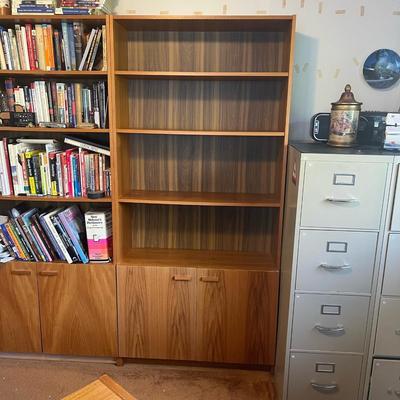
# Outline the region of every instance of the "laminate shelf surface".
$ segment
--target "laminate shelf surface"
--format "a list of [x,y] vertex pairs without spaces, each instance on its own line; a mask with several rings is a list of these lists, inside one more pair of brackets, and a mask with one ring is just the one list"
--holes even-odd
[[67,268],[72,266],[93,267],[105,268],[106,267],[112,267],[115,265],[111,262],[101,263],[90,262],[85,264],[83,263],[76,263],[70,264],[65,261],[61,260],[56,260],[51,262],[47,262],[39,261],[41,262],[24,261],[15,260],[8,262],[11,263],[13,267],[21,268],[31,266],[38,264],[42,266],[48,266],[50,271],[52,265],[65,267]]
[[111,203],[112,201],[110,197],[106,197],[97,199],[92,199],[85,197],[73,197],[51,196],[0,196],[0,201],[22,201],[55,202],[59,202],[90,203]]
[[194,267],[216,269],[220,268],[225,269],[231,268],[236,269],[250,270],[277,271],[278,267],[270,254],[258,253],[197,250],[183,249],[167,249],[145,248],[134,248],[127,252],[118,262],[120,264],[140,266],[175,267]]
[[54,128],[32,127],[22,127],[0,126],[0,132],[16,132],[18,133],[25,132],[40,133],[38,132],[49,133],[59,133],[63,134],[63,133],[67,134],[76,133],[108,133],[110,129],[102,129],[94,128],[96,129],[86,128]]
[[158,129],[142,129],[138,128],[130,129],[123,128],[121,129],[117,129],[117,133],[124,134],[137,134],[160,135],[172,135],[213,136],[238,136],[240,137],[245,136],[268,137],[284,137],[286,132],[274,131],[216,131],[206,130],[202,131],[198,130],[180,130]]
[[71,71],[57,70],[50,71],[40,70],[0,70],[0,76],[17,76],[30,77],[28,76],[37,77],[47,77],[75,78],[79,78],[83,77],[85,78],[94,79],[97,77],[107,77],[107,71],[83,71],[75,70]]
[[263,79],[284,78],[289,76],[289,72],[200,72],[178,71],[140,71],[118,70],[114,72],[116,76],[125,77],[131,77],[155,79],[163,79],[168,78],[177,79],[181,78],[200,79],[236,79],[240,80],[247,79]]
[[202,192],[146,191],[137,190],[129,192],[127,195],[120,197],[119,202],[124,203],[160,204],[183,205],[218,206],[232,206],[255,207],[264,207],[279,208],[281,204],[278,198],[273,195],[238,193],[222,193]]
[[107,15],[4,15],[0,17],[0,23],[28,23],[31,21],[38,23],[47,23],[67,21],[80,21],[93,23],[100,23],[104,24],[106,21]]

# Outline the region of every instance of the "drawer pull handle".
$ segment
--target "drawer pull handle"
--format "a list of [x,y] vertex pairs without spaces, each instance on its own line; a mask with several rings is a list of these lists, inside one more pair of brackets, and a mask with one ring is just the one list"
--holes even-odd
[[332,271],[343,270],[348,270],[352,269],[352,266],[348,264],[338,265],[331,265],[324,263],[323,263],[318,266],[323,269]]
[[32,271],[30,270],[20,270],[16,269],[18,270],[11,270],[11,274],[14,275],[31,275],[32,273]]
[[192,277],[187,275],[174,275],[172,279],[175,281],[191,281],[192,279]]
[[213,283],[218,283],[219,281],[219,277],[215,276],[202,276],[204,277],[200,277],[200,281],[204,282]]
[[40,271],[39,274],[41,276],[49,277],[56,276],[58,275],[58,271]]
[[312,382],[310,383],[313,388],[314,389],[321,392],[333,392],[337,390],[338,389],[338,385],[336,384],[320,384]]
[[332,203],[359,203],[359,200],[355,198],[341,198],[327,197],[325,200]]
[[345,328],[340,326],[334,327],[327,327],[317,324],[316,326],[315,324],[315,329],[319,332],[326,335],[331,336],[336,336],[334,335],[340,336],[344,334],[345,334]]

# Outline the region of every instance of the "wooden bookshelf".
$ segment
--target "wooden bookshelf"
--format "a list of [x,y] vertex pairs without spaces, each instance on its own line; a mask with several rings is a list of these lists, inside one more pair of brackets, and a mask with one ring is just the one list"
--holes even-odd
[[[295,16],[188,16],[28,16],[24,17],[0,17],[1,24],[8,28],[16,23],[82,21],[90,27],[105,23],[107,27],[108,71],[0,71],[0,76],[27,79],[37,77],[88,80],[107,79],[109,98],[109,129],[0,128],[4,135],[54,136],[73,135],[97,135],[110,139],[113,197],[95,200],[79,198],[26,197],[26,201],[40,207],[65,202],[81,203],[82,209],[112,205],[114,249],[113,261],[107,264],[69,265],[62,263],[10,263],[0,270],[0,301],[15,319],[2,327],[0,310],[0,351],[46,352],[52,354],[69,354],[226,363],[266,367],[274,364],[285,175],[292,79]],[[4,207],[22,200],[19,196],[2,196],[0,202]],[[79,324],[79,332],[72,329],[75,319]],[[13,326],[19,335],[12,336]],[[1,297],[6,292],[7,302]],[[14,311],[25,310],[23,315]]]
[[[116,174],[114,181],[117,197],[114,207],[117,273],[121,281],[118,286],[120,356],[272,365],[274,361],[276,316],[282,223],[283,199],[293,63],[294,17],[236,17],[114,16],[111,21],[112,83],[112,144]],[[263,321],[261,330],[254,328],[259,340],[252,344],[262,350],[257,354],[246,350],[244,331],[227,333],[228,325],[219,326],[213,335],[200,327],[212,322],[202,314],[205,289],[215,302],[208,310],[210,319],[228,312],[234,300],[228,295],[235,279],[243,280],[243,287],[237,287],[238,308],[248,306]],[[169,311],[150,292],[155,284],[164,295],[186,299],[188,306]],[[256,307],[245,284],[254,278],[263,280],[263,285],[253,290],[269,301],[264,307]],[[147,315],[145,309],[135,309],[139,303],[168,315],[160,324]],[[182,336],[173,343],[167,340],[175,322],[181,326]],[[196,353],[196,349],[215,348],[218,353]],[[193,337],[193,319],[202,333]],[[134,333],[130,327],[138,323],[138,330]],[[182,321],[173,321],[177,311]],[[235,356],[230,341],[236,341]],[[146,330],[139,325],[148,322]],[[151,341],[160,335],[165,338]]]

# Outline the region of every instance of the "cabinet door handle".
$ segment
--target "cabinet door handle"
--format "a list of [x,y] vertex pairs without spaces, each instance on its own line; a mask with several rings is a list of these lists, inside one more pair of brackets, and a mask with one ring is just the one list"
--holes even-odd
[[310,383],[313,388],[314,389],[321,392],[333,392],[337,390],[338,389],[338,385],[336,384],[320,384],[312,382]]
[[31,270],[13,269],[11,271],[12,276],[13,275],[31,275],[32,273],[32,271]]
[[204,282],[213,283],[218,283],[219,281],[219,277],[217,276],[202,276],[204,277],[200,277],[200,281]]
[[192,279],[192,277],[188,275],[175,275],[171,278],[175,281],[191,281]]
[[40,271],[39,274],[41,276],[49,277],[56,276],[58,275],[58,271]]
[[348,270],[352,269],[352,266],[348,264],[338,265],[331,265],[324,263],[322,263],[318,266],[321,268],[332,271],[343,270]]
[[395,329],[395,334],[399,336],[400,336],[400,329]]
[[359,200],[355,198],[342,198],[328,197],[325,199],[327,202],[336,203],[359,203]]
[[315,324],[315,329],[319,332],[326,335],[331,336],[337,335],[339,336],[345,334],[345,328],[340,326],[334,327],[327,327],[317,324],[316,326]]

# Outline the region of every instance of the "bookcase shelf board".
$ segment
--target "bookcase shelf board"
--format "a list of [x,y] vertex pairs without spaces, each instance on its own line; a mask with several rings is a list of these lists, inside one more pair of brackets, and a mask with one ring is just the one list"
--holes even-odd
[[49,71],[39,70],[0,70],[0,76],[30,77],[57,78],[73,78],[77,79],[82,78],[93,80],[97,79],[97,77],[107,77],[107,71],[97,71],[99,70],[86,71],[72,70],[74,71],[58,70]]
[[25,15],[2,15],[0,18],[0,23],[6,27],[12,26],[17,23],[17,24],[34,23],[56,23],[67,22],[82,21],[86,24],[92,26],[90,25],[102,24],[106,23],[107,19],[107,15]]
[[166,71],[141,71],[117,70],[114,75],[119,76],[144,77],[148,79],[162,79],[166,77],[173,79],[189,78],[200,79],[222,79],[236,80],[248,79],[250,80],[263,79],[284,78],[289,76],[288,72],[200,72],[172,71],[174,72]]
[[263,194],[223,193],[202,192],[156,191],[136,190],[128,193],[119,199],[120,203],[164,204],[168,205],[188,205],[211,206],[230,206],[253,207],[263,207],[278,208],[282,205],[276,196]]
[[118,264],[123,264],[141,266],[181,267],[219,269],[217,268],[232,269],[273,271],[277,271],[278,267],[271,256],[267,254],[261,253],[217,251],[213,251],[186,249],[166,249],[144,248],[134,248],[125,254],[122,260]]
[[7,132],[24,133],[26,132],[39,133],[43,132],[44,133],[68,134],[91,133],[91,134],[96,133],[100,134],[105,133],[109,133],[109,129],[105,129],[95,128],[94,129],[88,128],[54,128],[32,127],[22,127],[4,126],[0,126],[0,132]]
[[179,130],[157,129],[122,129],[118,128],[117,133],[122,134],[137,134],[160,135],[174,135],[213,136],[249,136],[272,137],[285,137],[285,132],[276,131],[272,132],[266,131],[214,131],[210,130],[206,131],[202,130]]
[[112,199],[108,197],[101,198],[97,199],[92,199],[85,197],[73,197],[51,196],[8,196],[0,195],[0,201],[14,201],[27,202],[25,201],[33,202],[66,203],[72,202],[73,203],[111,203]]

